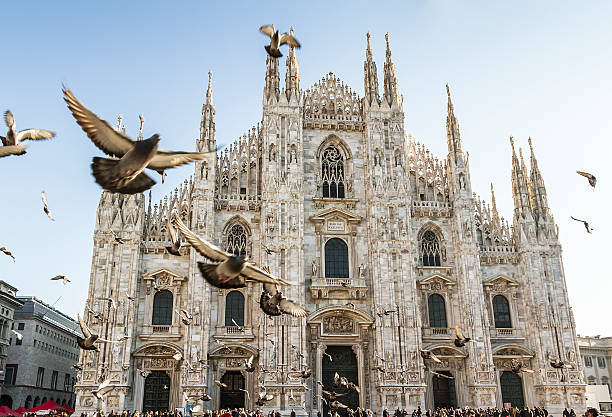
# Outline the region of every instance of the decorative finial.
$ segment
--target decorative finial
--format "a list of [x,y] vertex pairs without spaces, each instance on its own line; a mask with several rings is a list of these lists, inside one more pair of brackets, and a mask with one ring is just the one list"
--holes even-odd
[[139,115],[140,126],[139,127],[138,140],[142,140],[143,138],[143,131],[144,119],[143,115]]
[[369,51],[371,48],[370,44],[370,40],[371,36],[369,32],[368,31],[366,35],[367,39],[367,47]]
[[387,48],[388,50],[390,46],[389,45],[389,36],[388,31],[385,35],[386,42]]
[[446,90],[448,98],[450,99],[450,91],[448,83],[446,85]]
[[292,25],[290,28],[290,33],[293,37],[294,33],[294,28]]
[[121,129],[122,120],[123,120],[121,113],[118,117],[118,119],[117,130],[120,131]]
[[530,149],[532,155],[533,153],[532,140],[530,136],[528,139],[528,142]]
[[208,75],[208,86],[206,94],[206,104],[212,105],[212,70],[209,70]]
[[211,87],[212,83],[212,70],[209,70],[208,75],[209,79],[208,84],[209,88]]
[[510,136],[510,141],[513,153],[515,153],[514,143],[513,136]]

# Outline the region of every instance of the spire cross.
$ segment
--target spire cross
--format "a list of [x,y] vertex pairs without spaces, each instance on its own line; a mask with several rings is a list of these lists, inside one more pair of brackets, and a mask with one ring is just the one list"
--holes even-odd
[[143,115],[139,115],[140,124],[138,138],[141,139],[142,139],[143,135],[143,131],[144,119]]
[[117,121],[118,119],[117,130],[119,131],[121,130],[121,126],[123,118],[122,119],[122,115],[119,115]]

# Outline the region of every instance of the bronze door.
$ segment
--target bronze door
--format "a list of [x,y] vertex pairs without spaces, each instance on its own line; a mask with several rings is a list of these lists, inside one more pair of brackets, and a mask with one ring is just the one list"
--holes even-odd
[[[325,352],[332,357],[331,362],[327,354],[322,357],[322,384],[325,391],[341,394],[346,394],[338,398],[338,401],[354,410],[360,406],[358,393],[345,387],[338,388],[333,386],[334,376],[336,372],[341,376],[346,377],[349,382],[353,382],[355,385],[359,385],[358,373],[357,358],[351,346],[328,346]],[[329,408],[323,401],[323,411],[322,415],[326,417]],[[339,409],[339,414],[345,414]]]
[[240,371],[228,371],[222,376],[221,382],[226,384],[228,388],[220,388],[220,409],[226,409],[245,408],[245,392],[239,390],[245,388],[245,380]]
[[165,371],[153,371],[145,378],[143,401],[143,411],[164,411],[169,409],[170,378]]

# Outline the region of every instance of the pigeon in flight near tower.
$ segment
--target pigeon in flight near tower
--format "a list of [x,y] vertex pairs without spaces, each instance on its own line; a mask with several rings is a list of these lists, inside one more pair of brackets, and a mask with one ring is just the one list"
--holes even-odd
[[42,140],[49,139],[55,136],[55,133],[47,130],[37,129],[28,129],[20,131],[16,130],[15,120],[13,115],[8,109],[4,115],[5,122],[9,129],[6,135],[6,137],[0,136],[1,141],[3,146],[0,149],[0,157],[3,157],[11,155],[22,155],[26,153],[26,147],[21,144],[22,141],[27,140]]
[[580,171],[576,171],[578,174],[588,179],[588,181],[591,186],[591,187],[595,188],[597,180],[595,176],[592,174],[586,172]]
[[210,243],[199,238],[182,222],[178,216],[174,216],[173,221],[178,229],[185,237],[187,241],[199,254],[213,262],[209,264],[202,262],[198,262],[198,267],[201,273],[208,283],[217,288],[227,289],[232,288],[241,288],[246,287],[246,281],[257,281],[277,285],[289,285],[289,282],[279,278],[275,278],[263,270],[250,263],[243,257],[239,256],[235,256]]
[[70,90],[63,88],[64,99],[77,122],[96,146],[112,158],[105,158],[94,157],[91,167],[95,181],[107,191],[125,194],[133,194],[142,192],[152,187],[156,182],[143,172],[147,168],[157,171],[161,175],[166,169],[173,168],[194,161],[203,159],[207,154],[215,151],[202,153],[196,152],[183,152],[158,150],[158,144],[161,138],[157,133],[148,139],[135,141],[111,127],[105,120],[101,119],[79,102]]
[[5,255],[10,256],[15,262],[15,258],[13,254],[5,247],[0,247],[0,252],[4,253]]
[[594,229],[590,227],[589,223],[587,221],[578,219],[571,216],[571,220],[572,219],[579,222],[583,223],[587,232],[590,234],[591,234]]
[[283,297],[282,293],[277,290],[276,286],[272,284],[264,283],[262,293],[260,299],[260,307],[264,313],[270,316],[278,316],[285,313],[298,318],[303,318],[307,316],[308,312],[304,308],[293,302]]
[[270,37],[270,44],[265,46],[267,53],[274,58],[278,58],[283,56],[280,50],[280,46],[286,44],[297,48],[301,47],[300,43],[294,38],[293,33],[293,29],[291,29],[290,33],[286,33],[280,34],[279,31],[275,30],[274,25],[265,25],[260,27],[260,32]]

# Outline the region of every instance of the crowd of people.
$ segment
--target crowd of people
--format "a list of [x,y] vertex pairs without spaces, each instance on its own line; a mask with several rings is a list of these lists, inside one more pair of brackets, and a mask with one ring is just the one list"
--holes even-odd
[[[552,417],[545,408],[520,408],[516,407],[500,409],[496,408],[472,409],[467,407],[461,408],[439,408],[424,411],[419,407],[409,413],[406,408],[395,410],[392,415],[386,407],[382,412],[382,417],[503,417]],[[247,410],[241,409],[206,410],[199,412],[191,413],[187,417],[282,417],[280,411],[271,411],[265,414],[260,410]],[[112,411],[107,414],[98,411],[90,415],[84,411],[79,417],[183,417],[183,413],[179,410],[171,411],[151,411],[143,412],[125,410],[121,412]],[[358,408],[354,410],[349,408],[342,410],[337,409],[328,411],[325,416],[319,411],[316,416],[320,417],[376,417],[377,413],[369,409]],[[599,411],[589,407],[583,415],[585,417],[599,417]],[[578,417],[573,409],[569,410],[565,409],[562,417]],[[290,417],[296,417],[296,413],[292,409]],[[68,417],[67,413],[57,415],[63,417]]]

